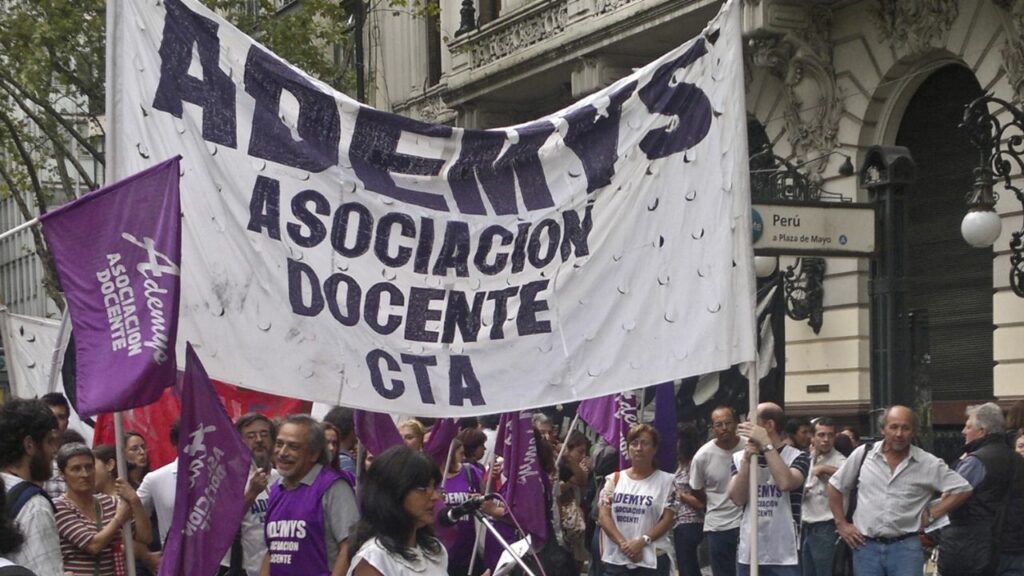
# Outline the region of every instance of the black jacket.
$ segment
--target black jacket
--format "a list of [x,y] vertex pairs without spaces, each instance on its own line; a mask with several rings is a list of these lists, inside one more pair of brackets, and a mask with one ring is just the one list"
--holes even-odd
[[962,506],[950,513],[950,526],[943,530],[939,556],[940,560],[939,571],[945,576],[979,576],[993,573],[999,553],[1019,552],[1024,546],[1024,460],[1007,445],[1003,436],[992,434],[965,446],[965,457],[975,457],[985,469],[984,479],[974,489],[970,499]]

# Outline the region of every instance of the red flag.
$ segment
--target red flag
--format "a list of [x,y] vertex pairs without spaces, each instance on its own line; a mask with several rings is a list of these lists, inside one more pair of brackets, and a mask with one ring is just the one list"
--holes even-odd
[[[176,457],[176,447],[170,442],[169,433],[171,426],[180,418],[180,385],[166,390],[157,402],[122,413],[125,430],[139,433],[145,438],[151,469],[155,469],[173,461]],[[212,380],[214,388],[232,421],[249,412],[258,412],[272,419],[283,417],[295,413],[309,413],[311,409],[310,402],[248,390],[218,381]],[[104,443],[114,445],[115,435],[112,415],[108,413],[97,416],[93,440],[94,445]]]

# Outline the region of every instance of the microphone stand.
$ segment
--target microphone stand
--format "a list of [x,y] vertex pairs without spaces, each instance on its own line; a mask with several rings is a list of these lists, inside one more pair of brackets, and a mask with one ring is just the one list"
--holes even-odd
[[497,530],[490,519],[478,508],[473,511],[474,517],[478,519],[495,538],[505,551],[511,555],[528,576],[537,576],[530,569],[523,559],[513,551],[508,543]]

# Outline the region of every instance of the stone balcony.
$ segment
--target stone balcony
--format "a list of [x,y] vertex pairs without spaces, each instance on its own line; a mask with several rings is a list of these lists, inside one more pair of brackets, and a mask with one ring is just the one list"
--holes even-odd
[[489,103],[530,106],[534,113],[554,110],[576,98],[601,88],[699,33],[722,4],[718,0],[543,0],[518,5],[505,3],[503,12],[495,19],[468,33],[450,40],[451,65],[441,82],[446,86],[441,95],[446,105],[464,112]]

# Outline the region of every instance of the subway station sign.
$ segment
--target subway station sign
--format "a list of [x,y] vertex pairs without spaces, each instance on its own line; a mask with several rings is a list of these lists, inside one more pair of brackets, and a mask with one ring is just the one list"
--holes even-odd
[[753,246],[756,255],[796,255],[871,256],[875,250],[875,209],[874,204],[826,202],[760,203],[752,205],[753,229]]

